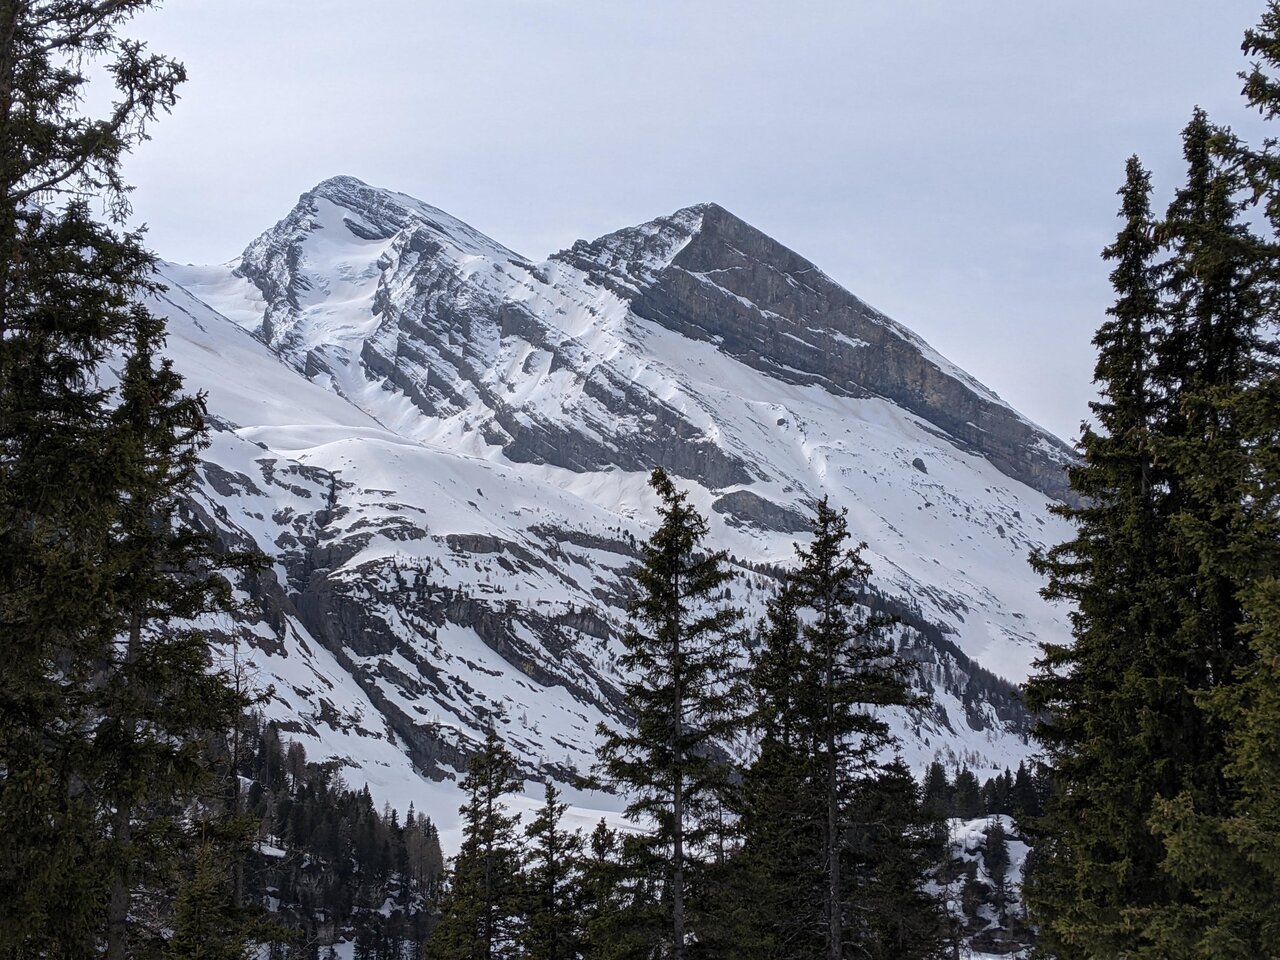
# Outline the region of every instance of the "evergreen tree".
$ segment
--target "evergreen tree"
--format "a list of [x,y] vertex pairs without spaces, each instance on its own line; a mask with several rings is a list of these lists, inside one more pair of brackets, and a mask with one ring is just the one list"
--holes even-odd
[[[1142,914],[1153,949],[1171,958],[1244,958],[1270,955],[1280,940],[1280,813],[1275,786],[1280,780],[1280,700],[1280,592],[1275,577],[1280,565],[1280,377],[1275,369],[1275,343],[1259,336],[1259,303],[1273,311],[1275,247],[1262,245],[1237,222],[1220,172],[1183,204],[1179,241],[1203,276],[1187,275],[1185,301],[1191,307],[1179,335],[1185,368],[1171,371],[1186,384],[1185,431],[1169,452],[1184,488],[1174,530],[1198,565],[1186,579],[1200,608],[1190,625],[1211,637],[1205,656],[1209,684],[1202,683],[1198,701],[1226,749],[1222,781],[1209,789],[1192,780],[1161,800],[1151,821],[1166,847],[1165,869],[1193,893],[1176,905]],[[1257,28],[1246,33],[1244,51],[1260,58],[1245,77],[1248,101],[1270,121],[1280,114],[1280,88],[1272,74],[1280,62],[1280,4],[1271,2]],[[1274,231],[1280,233],[1280,169],[1273,139],[1256,151],[1220,133],[1209,144],[1233,170],[1249,176],[1252,196],[1262,198]],[[1199,337],[1213,342],[1201,357],[1192,355]]]
[[531,960],[578,960],[585,955],[585,937],[583,926],[583,839],[580,833],[567,833],[561,823],[567,806],[559,800],[559,792],[548,781],[543,806],[526,829],[525,866],[523,882],[523,906],[524,924],[520,938],[522,956]]
[[887,723],[872,712],[869,706],[908,701],[902,678],[878,667],[892,653],[874,639],[877,625],[858,612],[857,591],[871,571],[856,551],[848,549],[847,520],[823,498],[817,505],[813,539],[807,548],[796,547],[801,562],[793,581],[804,604],[813,614],[801,631],[811,659],[804,687],[798,691],[821,787],[824,878],[823,923],[826,956],[831,960],[844,958],[849,921],[846,900],[851,882],[842,872],[849,827],[848,818],[854,785],[874,770],[877,753],[891,742]]
[[965,820],[971,820],[981,815],[984,811],[980,787],[976,776],[970,769],[966,768],[957,772],[954,783],[952,805],[952,816]]
[[471,760],[468,773],[461,785],[469,800],[459,809],[463,827],[462,845],[450,868],[441,901],[439,922],[427,946],[427,956],[441,960],[499,960],[519,956],[520,916],[520,848],[516,828],[520,816],[508,813],[503,798],[519,790],[521,785],[513,758],[490,727],[483,747]]
[[[1184,808],[1223,814],[1238,802],[1238,785],[1224,775],[1224,760],[1236,716],[1208,707],[1231,700],[1240,676],[1251,672],[1254,653],[1247,644],[1245,598],[1259,578],[1275,571],[1277,527],[1273,501],[1258,501],[1259,458],[1276,439],[1275,420],[1251,417],[1246,397],[1267,395],[1266,384],[1275,379],[1275,344],[1263,335],[1274,257],[1239,215],[1243,185],[1234,165],[1214,158],[1214,151],[1236,152],[1233,137],[1211,127],[1200,110],[1183,133],[1189,180],[1171,205],[1163,228],[1173,253],[1170,271],[1168,321],[1157,346],[1157,377],[1169,400],[1167,421],[1155,449],[1169,471],[1167,541],[1177,622],[1165,647],[1165,669],[1183,689],[1182,713],[1170,722],[1158,800],[1147,824],[1164,834],[1164,803],[1177,796]],[[1197,938],[1205,926],[1205,898],[1187,885],[1184,875],[1164,864],[1178,895],[1130,910],[1131,920],[1146,939],[1145,956],[1166,958]]]
[[[1071,473],[1074,488],[1086,498],[1083,506],[1061,508],[1077,525],[1076,540],[1053,549],[1038,564],[1050,576],[1047,597],[1073,600],[1074,647],[1047,646],[1027,701],[1044,714],[1037,734],[1045,746],[1055,786],[1045,816],[1033,825],[1039,862],[1028,895],[1046,947],[1062,957],[1113,955],[1166,957],[1197,925],[1198,896],[1166,862],[1167,801],[1177,796],[1203,811],[1229,808],[1234,790],[1222,776],[1227,724],[1205,707],[1253,658],[1239,632],[1245,619],[1241,596],[1256,571],[1257,550],[1242,549],[1253,506],[1249,490],[1258,448],[1236,415],[1236,398],[1271,376],[1273,346],[1260,334],[1269,281],[1268,252],[1241,220],[1242,166],[1219,162],[1214,151],[1233,150],[1234,140],[1197,110],[1183,134],[1188,176],[1158,228],[1150,224],[1148,179],[1135,160],[1130,162],[1122,212],[1127,225],[1106,255],[1118,262],[1112,277],[1119,298],[1098,335],[1099,432],[1084,431],[1085,463]],[[1158,271],[1152,264],[1158,239],[1171,254]]]
[[940,820],[950,817],[954,808],[953,786],[949,781],[944,765],[937,761],[933,761],[926,771],[922,787],[922,812],[931,819]]
[[737,952],[739,956],[799,960],[819,955],[824,945],[819,905],[824,899],[823,805],[819,773],[815,768],[811,734],[800,711],[801,691],[813,680],[812,665],[801,640],[800,596],[792,584],[786,584],[769,600],[766,619],[759,628],[760,640],[751,663],[752,724],[760,737],[757,756],[744,772],[739,796],[742,849],[734,861],[735,901],[730,908],[737,914]]
[[1047,577],[1046,598],[1071,601],[1074,644],[1046,644],[1026,692],[1028,705],[1041,716],[1036,731],[1057,786],[1044,817],[1033,825],[1039,866],[1026,892],[1046,950],[1061,957],[1119,956],[1134,943],[1122,913],[1129,906],[1169,896],[1159,869],[1160,851],[1147,824],[1162,758],[1151,726],[1181,712],[1177,703],[1150,710],[1154,686],[1177,698],[1151,648],[1155,638],[1170,631],[1162,559],[1157,553],[1160,535],[1160,503],[1166,483],[1153,460],[1152,439],[1159,421],[1158,396],[1152,384],[1152,341],[1162,322],[1155,227],[1150,211],[1150,178],[1136,158],[1130,158],[1121,192],[1123,227],[1103,256],[1115,263],[1111,276],[1117,299],[1093,341],[1100,352],[1094,377],[1102,397],[1092,405],[1099,427],[1084,426],[1080,443],[1082,462],[1069,470],[1071,485],[1083,502],[1054,508],[1076,526],[1075,538],[1032,560]]
[[[172,628],[172,622],[224,606],[228,595],[211,546],[175,508],[191,487],[191,468],[203,431],[198,400],[182,396],[173,370],[154,360],[164,327],[136,302],[156,287],[141,239],[92,219],[89,200],[104,200],[117,224],[128,212],[119,162],[160,112],[172,106],[182,67],[119,35],[122,24],[152,3],[47,1],[0,4],[0,598],[0,641],[7,658],[0,689],[0,851],[0,955],[95,955],[101,943],[113,959],[145,948],[130,944],[127,914],[140,885],[162,898],[171,881],[174,816],[207,785],[206,739],[229,724],[237,701],[220,676],[211,675],[208,644],[199,634]],[[94,66],[118,90],[114,105],[99,119],[81,112]],[[113,357],[125,358],[119,389],[110,388],[105,365]]]
[[590,838],[588,853],[584,862],[584,900],[583,913],[586,936],[586,953],[593,960],[635,960],[652,957],[655,944],[660,942],[667,925],[666,912],[657,899],[661,892],[639,867],[645,855],[644,845],[626,837],[621,838],[601,819]]
[[851,938],[856,945],[854,956],[888,960],[938,960],[947,955],[952,930],[941,899],[924,888],[924,878],[941,860],[946,848],[946,833],[941,824],[926,817],[919,806],[918,787],[900,757],[890,763],[876,775],[857,782],[852,799],[848,840],[851,890],[849,916]]
[[1017,818],[1035,818],[1041,816],[1043,812],[1039,793],[1031,770],[1024,761],[1019,763],[1010,791],[1010,812]]
[[163,960],[244,960],[257,951],[263,941],[277,938],[280,932],[264,922],[246,923],[242,910],[234,901],[229,864],[214,843],[202,842],[196,848],[190,877],[179,890],[174,904],[173,929],[164,947]]
[[1008,909],[1011,898],[1008,876],[1010,861],[1007,837],[1002,821],[998,817],[992,819],[985,831],[983,858],[984,865],[993,888],[992,902],[997,912],[997,921],[1002,927],[1008,924]]
[[770,603],[750,672],[754,726],[760,734],[759,754],[743,775],[740,793],[742,849],[733,862],[738,878],[737,956],[780,958],[831,956],[934,957],[945,939],[946,927],[939,900],[921,889],[925,876],[940,858],[938,823],[922,812],[914,781],[899,761],[883,765],[878,757],[894,742],[879,708],[913,703],[905,684],[906,668],[882,636],[887,622],[867,615],[858,601],[869,570],[857,551],[849,549],[846,519],[824,500],[817,505],[812,544],[796,550],[801,564]]
[[1225,810],[1199,806],[1189,791],[1159,804],[1156,823],[1168,850],[1166,868],[1196,893],[1196,900],[1174,916],[1164,915],[1152,930],[1152,941],[1170,958],[1237,960],[1267,956],[1280,940],[1280,798],[1275,785],[1280,782],[1280,748],[1277,744],[1280,716],[1280,582],[1273,578],[1260,583],[1244,597],[1250,620],[1248,631],[1256,658],[1241,672],[1239,684],[1221,689],[1209,702],[1210,711],[1232,724],[1226,774],[1239,793]]
[[[89,744],[113,868],[108,913],[108,958],[129,956],[130,913],[136,889],[153,890],[181,853],[184,805],[205,794],[214,783],[208,738],[235,725],[248,698],[231,683],[225,670],[214,670],[207,635],[187,625],[204,614],[231,609],[230,587],[219,571],[251,562],[249,558],[217,556],[210,535],[188,525],[180,514],[182,499],[194,486],[198,452],[204,441],[203,401],[181,393],[181,381],[167,360],[156,362],[153,349],[163,336],[163,323],[136,307],[134,348],[126,363],[113,420],[119,427],[113,457],[124,496],[118,512],[108,590],[120,612],[120,636],[104,649],[88,692],[89,717],[98,718]],[[232,828],[217,835],[231,843],[236,831]]]
[[701,872],[718,832],[721,797],[728,780],[727,766],[716,756],[716,745],[739,726],[737,686],[727,672],[726,648],[737,646],[736,628],[740,613],[718,601],[730,576],[723,551],[706,552],[703,547],[708,525],[659,467],[649,481],[661,500],[658,529],[643,547],[637,597],[633,603],[622,662],[630,677],[624,688],[635,727],[620,732],[601,725],[601,769],[608,780],[628,793],[627,816],[653,826],[652,833],[627,839],[639,877],[662,889],[663,932],[653,948],[675,960],[688,956],[689,932],[698,919]]

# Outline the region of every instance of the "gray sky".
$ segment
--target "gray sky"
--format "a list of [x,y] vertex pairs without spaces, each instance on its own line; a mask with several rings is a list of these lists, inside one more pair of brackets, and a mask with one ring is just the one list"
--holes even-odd
[[1259,127],[1238,97],[1241,33],[1261,15],[1264,0],[387,0],[172,0],[135,24],[155,49],[182,58],[191,74],[180,104],[127,165],[137,214],[160,256],[184,262],[226,261],[291,208],[298,195],[325,177],[344,172],[440,206],[531,258],[701,200],[718,202],[810,259],[858,295],[910,327],[1037,422],[1073,438],[1091,397],[1092,335],[1111,296],[1099,251],[1112,237],[1124,158],[1136,151],[1155,172],[1160,204],[1180,179],[1179,132],[1196,103],[1255,138]]

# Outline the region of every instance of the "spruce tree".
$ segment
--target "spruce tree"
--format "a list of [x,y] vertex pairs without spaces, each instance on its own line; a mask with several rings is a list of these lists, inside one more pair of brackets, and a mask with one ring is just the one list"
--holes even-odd
[[803,676],[807,682],[797,691],[798,705],[810,743],[821,796],[822,861],[824,865],[823,913],[824,951],[829,960],[842,960],[857,940],[862,918],[851,914],[849,899],[858,879],[848,875],[845,853],[857,815],[853,807],[854,793],[884,773],[878,757],[894,742],[890,729],[878,708],[912,703],[906,684],[906,668],[882,637],[885,621],[867,615],[857,601],[871,570],[860,555],[861,547],[850,550],[846,513],[833,509],[825,497],[816,506],[813,541],[796,552],[801,563],[791,579],[802,604],[811,612],[801,631],[808,662]]
[[[203,431],[198,401],[183,397],[173,370],[154,360],[164,329],[137,301],[156,287],[151,258],[138,238],[93,219],[89,204],[102,201],[117,225],[129,211],[119,163],[159,113],[172,106],[183,68],[119,34],[124,23],[152,2],[38,2],[0,4],[0,598],[0,644],[7,658],[0,689],[0,886],[0,955],[92,955],[103,943],[110,958],[134,952],[125,920],[139,883],[163,898],[171,881],[174,817],[204,786],[204,740],[228,724],[234,699],[211,670],[208,642],[174,622],[225,605],[227,594],[212,547],[175,508],[192,484],[191,465]],[[99,118],[82,112],[94,69],[117,90],[114,104]],[[118,388],[109,366],[124,362]]]
[[875,776],[862,779],[853,788],[848,842],[851,938],[856,945],[853,955],[881,960],[941,960],[946,954],[952,930],[941,898],[924,888],[924,878],[941,860],[946,848],[946,833],[941,823],[926,816],[921,810],[917,785],[900,757],[886,764]]
[[217,845],[203,841],[195,848],[190,875],[177,893],[172,914],[172,930],[163,948],[163,960],[244,960],[260,953],[261,943],[278,938],[284,932],[264,922],[246,923],[242,910],[234,901],[230,864]]
[[[1280,781],[1279,710],[1280,591],[1275,575],[1280,566],[1280,378],[1275,367],[1275,341],[1260,336],[1262,309],[1273,309],[1276,244],[1262,244],[1240,224],[1231,203],[1238,170],[1248,178],[1247,200],[1261,199],[1275,235],[1280,233],[1280,162],[1273,139],[1256,150],[1219,131],[1207,144],[1223,164],[1201,177],[1200,189],[1184,198],[1173,230],[1190,264],[1180,292],[1189,309],[1175,333],[1170,373],[1185,385],[1185,430],[1169,447],[1181,488],[1174,533],[1195,564],[1183,577],[1196,607],[1193,625],[1210,639],[1204,657],[1208,683],[1201,682],[1197,703],[1204,708],[1212,735],[1205,747],[1225,749],[1221,780],[1208,788],[1192,780],[1160,800],[1151,823],[1166,845],[1165,869],[1192,893],[1179,904],[1142,914],[1153,950],[1171,958],[1244,958],[1270,955],[1280,940],[1280,815],[1275,786]],[[1280,86],[1273,77],[1280,60],[1280,4],[1270,2],[1258,27],[1245,33],[1244,52],[1259,58],[1244,77],[1247,100],[1269,121],[1280,115]],[[1211,343],[1198,355],[1200,338]]]
[[471,758],[468,774],[460,784],[469,799],[459,810],[463,828],[462,845],[449,870],[439,905],[440,920],[426,947],[426,955],[437,960],[502,960],[520,955],[520,842],[516,830],[520,817],[509,813],[503,799],[522,787],[514,759],[490,727],[483,748]]
[[1075,538],[1033,558],[1033,565],[1047,576],[1046,598],[1071,602],[1072,645],[1046,643],[1026,691],[1027,702],[1040,716],[1035,732],[1057,785],[1044,817],[1032,825],[1038,867],[1026,894],[1045,949],[1061,958],[1121,955],[1135,943],[1123,912],[1133,905],[1161,900],[1170,895],[1159,867],[1160,851],[1147,823],[1164,759],[1152,727],[1181,712],[1177,703],[1150,710],[1155,687],[1176,698],[1182,694],[1165,681],[1164,665],[1150,653],[1154,639],[1171,631],[1160,544],[1160,510],[1165,486],[1152,452],[1161,399],[1152,383],[1152,341],[1161,325],[1159,246],[1150,206],[1151,179],[1136,158],[1129,159],[1120,196],[1123,227],[1103,256],[1115,264],[1111,276],[1117,299],[1094,339],[1099,355],[1094,375],[1101,398],[1092,405],[1098,427],[1084,426],[1079,446],[1083,460],[1069,470],[1071,484],[1082,503],[1053,508],[1076,526]]
[[567,833],[562,822],[567,806],[560,801],[557,789],[548,781],[543,805],[526,829],[522,908],[524,919],[520,940],[522,956],[531,960],[579,960],[585,953],[583,867],[583,838],[579,832]]
[[725,654],[738,645],[738,611],[719,601],[729,577],[723,551],[706,551],[707,523],[659,467],[649,481],[660,499],[658,527],[643,549],[622,664],[629,674],[623,690],[635,725],[624,731],[601,726],[600,768],[605,778],[628,794],[627,816],[650,829],[644,836],[629,837],[624,845],[638,880],[661,889],[661,931],[650,949],[674,960],[687,958],[691,930],[699,919],[701,870],[718,833],[720,802],[729,777],[726,764],[716,756],[717,744],[739,728],[739,696],[728,670],[733,658]]
[[945,768],[941,762],[934,760],[926,771],[922,787],[922,810],[925,815],[937,821],[951,817],[954,807],[953,786],[949,781]]
[[801,692],[816,679],[802,639],[798,590],[786,583],[769,601],[749,675],[752,704],[751,723],[760,738],[757,755],[744,772],[739,796],[742,849],[733,864],[737,880],[739,956],[801,960],[821,954],[824,944],[820,915],[824,892],[823,820],[825,811],[807,718],[800,711]]
[[976,775],[967,767],[957,772],[952,793],[951,815],[963,820],[973,820],[984,812],[979,783]]
[[[164,335],[162,322],[136,307],[135,342],[122,372],[118,406],[111,412],[117,439],[111,457],[124,495],[118,514],[107,588],[119,611],[121,631],[96,664],[97,677],[89,692],[89,715],[98,719],[89,742],[113,870],[108,908],[108,958],[129,956],[130,915],[135,889],[154,889],[182,852],[186,805],[213,786],[210,739],[237,724],[248,698],[231,683],[225,670],[214,669],[207,635],[191,624],[205,614],[232,609],[230,588],[220,571],[251,563],[251,557],[217,556],[210,535],[183,520],[183,498],[191,492],[204,436],[203,400],[181,393],[181,381],[168,360],[156,360],[153,351]],[[231,823],[219,838],[234,845],[236,831]]]
[[883,638],[885,622],[867,615],[857,601],[870,571],[856,550],[849,550],[846,517],[823,500],[816,507],[813,542],[797,551],[800,564],[769,605],[750,675],[759,752],[743,776],[740,792],[742,849],[734,863],[741,875],[743,956],[782,958],[864,955],[910,958],[935,956],[941,915],[937,901],[920,892],[926,870],[936,862],[936,833],[920,809],[914,782],[901,765],[880,760],[894,742],[881,708],[912,703],[905,684],[906,668]]
[[635,843],[629,844],[601,819],[589,838],[583,861],[582,925],[585,935],[585,953],[592,960],[628,960],[650,956],[665,927],[653,887],[636,867]]
[[[1235,164],[1214,155],[1237,152],[1230,133],[1213,128],[1200,110],[1183,133],[1189,180],[1170,206],[1163,230],[1173,254],[1168,282],[1168,320],[1156,346],[1156,376],[1169,401],[1167,419],[1155,448],[1169,475],[1167,542],[1176,625],[1163,647],[1165,671],[1184,688],[1182,713],[1169,724],[1158,802],[1148,822],[1157,832],[1166,833],[1164,804],[1177,796],[1185,808],[1222,815],[1239,801],[1239,786],[1224,774],[1224,759],[1237,717],[1209,706],[1231,700],[1240,678],[1252,669],[1254,652],[1247,643],[1248,616],[1244,603],[1259,578],[1273,574],[1276,551],[1274,501],[1258,500],[1259,464],[1276,438],[1275,420],[1251,417],[1246,397],[1265,396],[1276,375],[1274,343],[1263,332],[1272,290],[1275,253],[1257,238],[1241,215],[1244,186]],[[1174,947],[1194,941],[1205,925],[1205,899],[1167,862],[1164,870],[1178,885],[1178,897],[1131,910],[1131,922],[1144,933],[1146,957],[1172,956]]]

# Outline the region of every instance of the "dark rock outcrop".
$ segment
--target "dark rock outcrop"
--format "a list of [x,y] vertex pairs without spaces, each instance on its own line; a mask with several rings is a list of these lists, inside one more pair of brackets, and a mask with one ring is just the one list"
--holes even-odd
[[592,279],[628,300],[633,312],[686,336],[715,342],[722,351],[778,379],[799,384],[817,384],[834,393],[853,397],[882,396],[940,428],[958,443],[987,457],[998,469],[1057,500],[1069,497],[1065,468],[1073,454],[1062,441],[1031,423],[933,353],[923,341],[831,280],[815,265],[717,205],[707,204],[686,209],[641,228],[629,228],[556,254],[556,258],[587,272]]

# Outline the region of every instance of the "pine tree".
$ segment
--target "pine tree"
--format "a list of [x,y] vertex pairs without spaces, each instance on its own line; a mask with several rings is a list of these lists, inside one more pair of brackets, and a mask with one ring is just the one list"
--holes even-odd
[[[156,287],[141,239],[93,220],[88,202],[102,199],[118,224],[128,212],[119,162],[160,112],[172,106],[183,68],[118,34],[127,19],[153,4],[139,0],[105,3],[48,0],[0,5],[0,594],[4,604],[0,640],[7,657],[0,692],[0,915],[0,955],[90,955],[104,942],[109,958],[131,951],[125,919],[139,882],[161,897],[171,882],[174,815],[206,785],[205,741],[229,723],[235,700],[211,667],[207,641],[172,622],[225,605],[227,594],[213,550],[175,507],[191,487],[191,468],[203,431],[198,401],[183,397],[172,369],[154,360],[164,327],[136,302]],[[117,89],[116,103],[101,119],[81,113],[86,85],[96,63]],[[114,357],[125,358],[120,386],[112,389],[106,365]]]
[[1160,851],[1147,824],[1161,760],[1150,725],[1180,711],[1175,703],[1152,712],[1153,686],[1179,697],[1164,681],[1164,667],[1149,651],[1155,638],[1170,631],[1162,558],[1158,553],[1163,480],[1151,453],[1161,400],[1152,384],[1152,341],[1163,320],[1159,295],[1158,243],[1150,210],[1150,178],[1136,158],[1130,158],[1121,192],[1123,227],[1103,256],[1115,263],[1111,276],[1117,299],[1093,341],[1100,352],[1094,376],[1102,398],[1092,405],[1099,427],[1082,429],[1082,462],[1070,469],[1071,485],[1083,502],[1054,508],[1076,526],[1075,538],[1032,560],[1047,577],[1046,598],[1071,601],[1074,644],[1046,644],[1026,692],[1027,703],[1041,716],[1036,732],[1057,785],[1043,819],[1033,824],[1038,867],[1026,893],[1045,948],[1060,958],[1120,955],[1134,943],[1122,914],[1129,906],[1166,898],[1169,891],[1159,869]]
[[926,817],[920,807],[917,786],[905,764],[898,757],[875,776],[862,779],[855,786],[851,806],[849,835],[850,915],[853,941],[857,944],[855,956],[889,960],[936,960],[946,956],[951,930],[942,900],[924,888],[924,878],[941,860],[946,847],[946,834],[941,824]]
[[441,960],[502,960],[519,955],[520,913],[520,848],[516,828],[520,816],[508,813],[503,798],[519,790],[521,785],[514,759],[490,727],[483,748],[470,760],[469,772],[460,785],[469,798],[459,811],[464,828],[461,849],[453,860],[441,899],[439,923],[426,946],[427,956]]
[[824,897],[823,802],[810,734],[800,710],[801,690],[815,679],[802,641],[798,591],[786,583],[769,601],[766,619],[759,627],[760,641],[751,663],[752,725],[759,735],[758,754],[744,772],[739,796],[742,849],[733,864],[736,882],[737,956],[766,957],[776,960],[800,960],[819,955],[824,945],[819,909]]
[[583,839],[580,833],[566,833],[562,823],[567,806],[559,800],[559,792],[548,781],[543,805],[526,830],[525,858],[522,896],[524,923],[520,938],[523,956],[531,960],[579,960],[585,953],[583,869]]
[[797,551],[800,564],[792,580],[801,602],[812,614],[801,630],[809,660],[803,685],[797,693],[821,786],[823,861],[825,865],[823,916],[826,955],[831,960],[846,957],[855,917],[849,916],[849,895],[856,881],[845,873],[844,853],[851,828],[853,794],[862,781],[880,776],[879,754],[894,742],[888,725],[876,708],[912,703],[905,682],[906,668],[880,636],[886,621],[868,617],[858,604],[858,593],[871,571],[860,555],[861,548],[850,550],[846,514],[831,507],[825,497],[816,506],[813,542]]
[[601,725],[600,767],[606,779],[628,793],[627,816],[654,827],[646,836],[627,839],[641,878],[662,888],[663,930],[654,948],[675,960],[688,956],[689,931],[697,920],[699,875],[717,831],[720,796],[729,779],[726,765],[715,756],[716,744],[738,728],[738,696],[727,668],[726,650],[737,646],[738,611],[717,601],[731,575],[724,567],[726,553],[704,551],[707,523],[659,467],[649,481],[660,498],[658,529],[644,546],[622,663],[630,677],[624,688],[635,727],[620,732]]
[[[1275,786],[1280,780],[1280,593],[1275,574],[1280,565],[1280,378],[1275,367],[1275,343],[1258,337],[1259,300],[1268,307],[1274,295],[1275,247],[1263,245],[1236,221],[1226,186],[1239,186],[1220,171],[1183,204],[1179,241],[1192,265],[1184,282],[1189,319],[1177,333],[1192,344],[1196,335],[1214,341],[1202,356],[1185,356],[1185,369],[1172,371],[1186,382],[1186,433],[1170,452],[1184,489],[1175,531],[1199,566],[1188,579],[1205,609],[1192,624],[1218,641],[1207,646],[1205,661],[1212,684],[1203,684],[1198,700],[1225,749],[1222,781],[1209,790],[1193,781],[1159,801],[1151,823],[1165,843],[1165,869],[1194,894],[1172,907],[1142,915],[1154,949],[1171,958],[1241,958],[1271,955],[1280,939],[1280,809]],[[1270,121],[1280,115],[1280,87],[1272,76],[1280,61],[1280,4],[1271,2],[1257,28],[1246,33],[1244,52],[1261,58],[1244,77],[1248,101]],[[1229,167],[1249,177],[1251,199],[1260,196],[1274,232],[1280,233],[1280,165],[1272,139],[1257,151],[1220,132],[1209,144]]]

